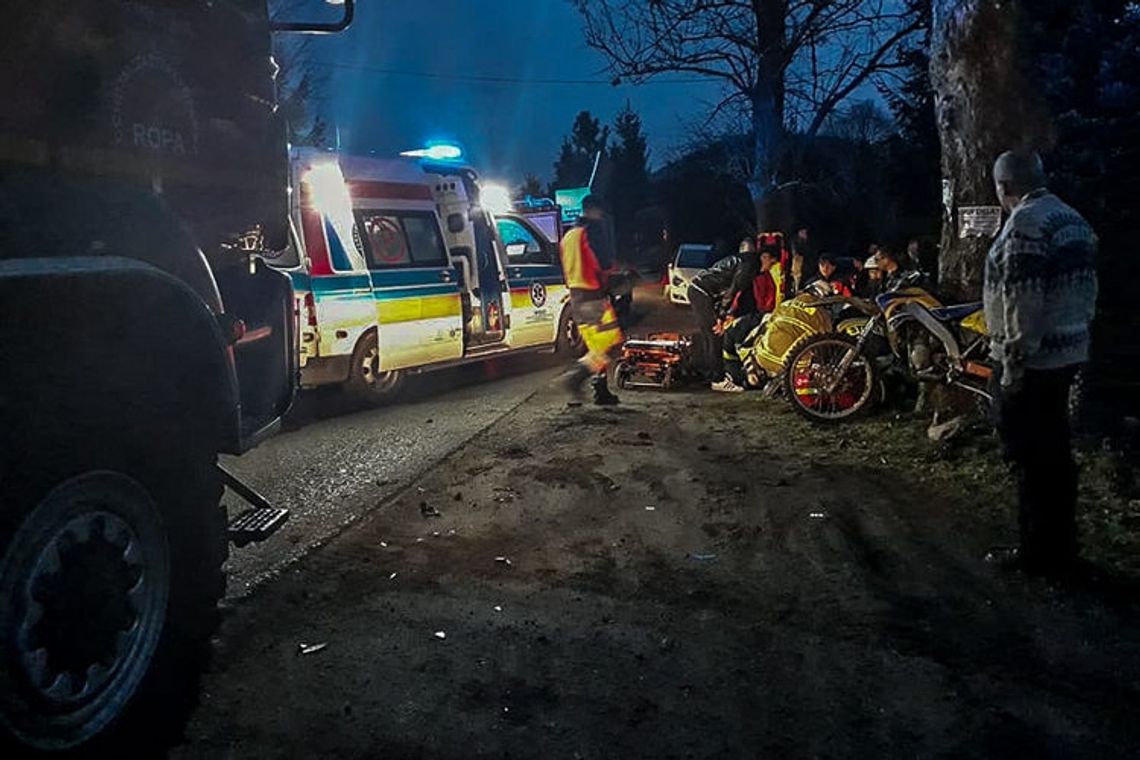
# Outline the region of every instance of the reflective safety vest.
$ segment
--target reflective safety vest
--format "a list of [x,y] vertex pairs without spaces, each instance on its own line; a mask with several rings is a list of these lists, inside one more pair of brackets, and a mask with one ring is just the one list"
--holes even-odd
[[586,227],[578,226],[567,232],[561,241],[560,252],[566,286],[572,290],[584,290],[597,291],[603,288],[605,275],[589,242]]
[[776,290],[775,301],[777,307],[784,301],[784,283],[783,268],[781,263],[777,261],[769,270],[769,274],[774,282]]

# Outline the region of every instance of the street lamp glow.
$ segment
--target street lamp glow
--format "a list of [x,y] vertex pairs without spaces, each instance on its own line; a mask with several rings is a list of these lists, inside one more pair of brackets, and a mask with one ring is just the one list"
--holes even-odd
[[418,149],[405,151],[401,152],[401,156],[416,158],[425,158],[433,160],[456,160],[461,158],[463,154],[461,149],[457,145],[441,143]]
[[498,184],[483,184],[480,189],[480,205],[486,210],[495,215],[504,214],[513,210],[513,205],[510,193],[505,186]]

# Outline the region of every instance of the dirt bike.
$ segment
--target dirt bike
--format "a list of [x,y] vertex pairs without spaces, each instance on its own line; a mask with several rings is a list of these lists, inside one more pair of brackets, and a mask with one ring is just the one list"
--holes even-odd
[[834,422],[855,416],[872,405],[879,387],[879,374],[893,364],[913,380],[960,387],[987,402],[992,400],[987,387],[994,368],[989,359],[987,334],[981,303],[944,306],[920,284],[921,272],[903,276],[896,286],[866,304],[867,321],[857,335],[835,331],[811,337],[799,345],[788,357],[785,379],[787,393],[794,408],[807,418],[822,422]]
[[865,299],[837,294],[829,283],[817,282],[807,287],[794,298],[783,302],[762,324],[751,332],[739,350],[748,384],[752,387],[764,387],[766,395],[774,396],[783,388],[788,358],[793,350],[815,335],[836,333],[858,335],[874,312],[874,305]]

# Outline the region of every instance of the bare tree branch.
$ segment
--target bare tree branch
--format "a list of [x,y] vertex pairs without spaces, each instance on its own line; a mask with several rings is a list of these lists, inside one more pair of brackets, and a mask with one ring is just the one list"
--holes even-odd
[[896,50],[925,23],[912,0],[570,0],[582,16],[587,44],[605,55],[612,76],[639,83],[663,73],[693,73],[723,82],[724,98],[714,106],[706,124],[714,121],[743,102],[751,105],[753,188],[774,186],[786,129],[803,124],[806,135],[815,136],[834,110],[861,88],[898,65]]

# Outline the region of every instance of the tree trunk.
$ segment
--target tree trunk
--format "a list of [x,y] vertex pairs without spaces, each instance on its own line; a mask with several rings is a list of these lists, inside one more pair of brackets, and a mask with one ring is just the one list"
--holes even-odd
[[780,73],[763,71],[766,67],[762,65],[762,78],[752,96],[751,110],[753,135],[754,163],[752,177],[749,188],[756,214],[757,231],[787,229],[791,224],[786,199],[776,190],[778,183],[778,170],[784,144],[782,78],[777,82],[765,81],[764,75],[783,77]]
[[977,300],[981,293],[985,255],[991,240],[983,238],[960,239],[956,211],[962,206],[997,205],[991,169],[996,157],[1008,149],[1046,149],[1052,139],[1048,112],[1032,74],[1032,60],[1022,41],[1022,10],[1018,0],[934,0],[931,48],[931,74],[942,153],[943,181],[949,180],[952,207],[944,210],[939,266],[940,291],[947,300]]

